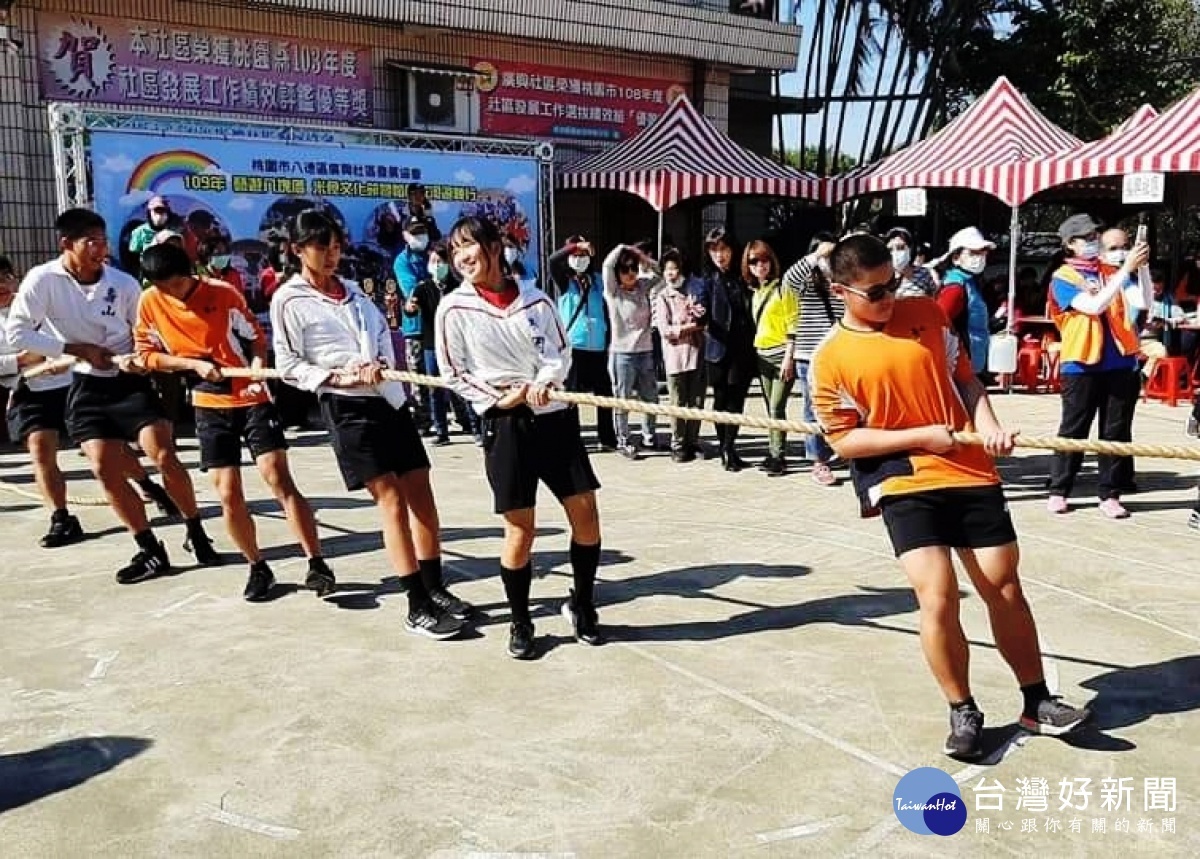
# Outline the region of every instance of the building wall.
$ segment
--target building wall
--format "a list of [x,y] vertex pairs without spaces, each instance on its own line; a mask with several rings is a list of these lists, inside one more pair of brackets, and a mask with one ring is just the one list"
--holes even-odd
[[[326,18],[223,3],[180,2],[167,4],[154,0],[39,0],[21,3],[13,10],[15,24],[26,46],[18,55],[0,51],[0,231],[0,247],[24,268],[53,253],[52,223],[57,210],[51,143],[46,106],[39,94],[36,54],[37,10],[140,20],[148,27],[171,24],[256,33],[293,34],[297,37],[372,48],[374,76],[374,116],[376,127],[395,128],[399,125],[393,88],[399,79],[390,64],[397,62],[466,66],[472,58],[485,57],[678,82],[687,85],[704,111],[722,131],[728,128],[729,75],[727,69],[680,58],[627,54],[478,34],[465,38],[462,32],[426,27],[407,28],[341,18]],[[561,238],[576,232],[586,233],[602,246],[655,235],[657,216],[646,203],[627,195],[558,194],[556,199],[557,235]],[[725,205],[707,206],[701,216],[696,205],[667,213],[666,232],[683,246],[695,246],[703,229],[726,221]],[[597,144],[559,144],[560,164],[597,150]],[[207,114],[212,117],[236,119],[236,115]]]

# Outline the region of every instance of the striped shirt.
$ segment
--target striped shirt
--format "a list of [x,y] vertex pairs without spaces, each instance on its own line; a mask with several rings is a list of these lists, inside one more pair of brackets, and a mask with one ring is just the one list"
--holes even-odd
[[810,361],[813,353],[829,331],[841,317],[844,311],[842,299],[832,293],[828,279],[819,268],[814,254],[801,259],[787,270],[783,277],[783,285],[792,291],[798,298],[800,312],[791,336],[794,347],[794,358],[799,361]]

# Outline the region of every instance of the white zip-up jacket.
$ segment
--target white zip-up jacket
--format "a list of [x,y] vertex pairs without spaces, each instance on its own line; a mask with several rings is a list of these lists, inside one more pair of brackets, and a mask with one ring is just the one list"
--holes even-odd
[[[498,308],[483,299],[472,284],[466,282],[445,296],[439,305],[435,321],[439,369],[452,390],[468,401],[478,414],[482,414],[495,405],[507,388],[526,383],[563,387],[570,368],[571,348],[558,312],[552,300],[541,290],[529,283],[520,283],[517,298],[505,309]],[[544,406],[534,408],[535,413],[544,414],[568,408],[567,404],[553,401]]]
[[[88,344],[103,347],[115,355],[127,355],[133,352],[133,332],[141,290],[137,281],[127,274],[105,265],[100,279],[94,284],[80,285],[57,258],[32,269],[27,273],[10,308],[5,328],[8,345],[15,350],[32,352],[52,359],[62,357],[67,343]],[[70,384],[71,374],[46,376],[29,381],[32,390],[47,390]],[[110,378],[118,375],[117,369],[99,371],[84,361],[77,361],[72,369],[76,373]]]
[[401,382],[385,381],[376,386],[337,388],[326,384],[334,372],[377,362],[391,369],[397,368],[391,333],[385,317],[371,299],[353,282],[341,280],[347,295],[340,301],[323,294],[298,275],[281,286],[272,298],[270,310],[276,366],[285,382],[306,391],[353,396],[381,396],[398,409],[409,399],[405,387]]

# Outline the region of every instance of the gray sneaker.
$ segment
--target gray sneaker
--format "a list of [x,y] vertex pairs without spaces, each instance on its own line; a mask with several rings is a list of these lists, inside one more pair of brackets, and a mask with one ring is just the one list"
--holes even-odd
[[950,713],[951,731],[945,743],[944,753],[955,758],[965,760],[975,760],[981,757],[983,753],[982,742],[983,736],[984,714],[977,710],[960,710],[952,709]]
[[1185,430],[1186,436],[1194,438],[1200,438],[1200,420],[1194,412],[1193,414],[1188,417]]
[[1086,708],[1077,708],[1065,702],[1058,696],[1051,696],[1038,703],[1036,717],[1023,713],[1019,720],[1020,726],[1031,733],[1038,733],[1051,736],[1062,736],[1077,728],[1089,719],[1091,714]]

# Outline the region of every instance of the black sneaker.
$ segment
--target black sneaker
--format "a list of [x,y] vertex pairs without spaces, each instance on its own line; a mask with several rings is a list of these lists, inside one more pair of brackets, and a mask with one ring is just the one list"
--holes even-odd
[[468,603],[460,599],[442,587],[441,589],[431,590],[429,595],[432,602],[445,613],[459,620],[464,620],[471,614],[473,607]]
[[944,753],[952,757],[964,760],[975,760],[981,757],[983,753],[982,742],[983,736],[984,714],[977,710],[951,709],[950,716],[951,731],[945,743]]
[[577,641],[592,646],[597,646],[603,644],[604,640],[598,629],[598,616],[594,607],[576,609],[574,592],[572,591],[569,600],[562,605],[562,613],[565,619],[571,624],[573,632]]
[[1188,527],[1194,530],[1200,530],[1200,508],[1191,510],[1188,521]]
[[1194,413],[1188,417],[1185,429],[1185,434],[1189,437],[1196,438],[1200,438],[1200,418]]
[[764,469],[768,477],[775,477],[787,475],[786,461],[781,457],[774,457],[769,467]]
[[446,446],[451,444],[451,440],[447,432],[438,435],[432,443],[435,446]]
[[83,539],[84,533],[78,519],[73,515],[66,515],[58,518],[52,517],[48,532],[41,538],[40,545],[45,548],[58,548],[75,543]]
[[1036,716],[1030,716],[1023,713],[1019,720],[1020,726],[1031,733],[1037,733],[1053,736],[1061,736],[1077,728],[1090,718],[1090,712],[1085,708],[1078,708],[1064,702],[1060,696],[1051,696],[1038,703]]
[[455,637],[463,628],[463,621],[450,615],[432,603],[427,604],[415,610],[410,610],[405,621],[405,628],[412,633],[436,640],[444,640]]
[[139,550],[128,565],[117,572],[116,581],[120,584],[131,584],[141,582],[169,572],[170,564],[164,546],[160,541],[154,551]]
[[245,600],[251,602],[257,602],[266,599],[276,583],[274,575],[266,563],[261,561],[250,567],[249,575],[243,595]]
[[309,571],[305,581],[306,587],[315,592],[317,598],[323,598],[332,594],[336,591],[336,581],[332,570],[322,561],[310,561]]
[[684,463],[689,461],[687,452],[681,449],[671,451],[671,460],[675,463]]
[[164,488],[152,480],[147,479],[144,483],[139,484],[149,502],[154,504],[163,516],[174,519],[182,518],[180,511]]
[[515,659],[524,660],[532,659],[536,654],[533,623],[525,622],[513,622],[510,626],[510,636],[508,648],[509,655]]
[[183,545],[184,549],[192,554],[198,563],[206,567],[221,566],[224,562],[222,556],[216,550],[210,538],[202,532],[187,537]]

